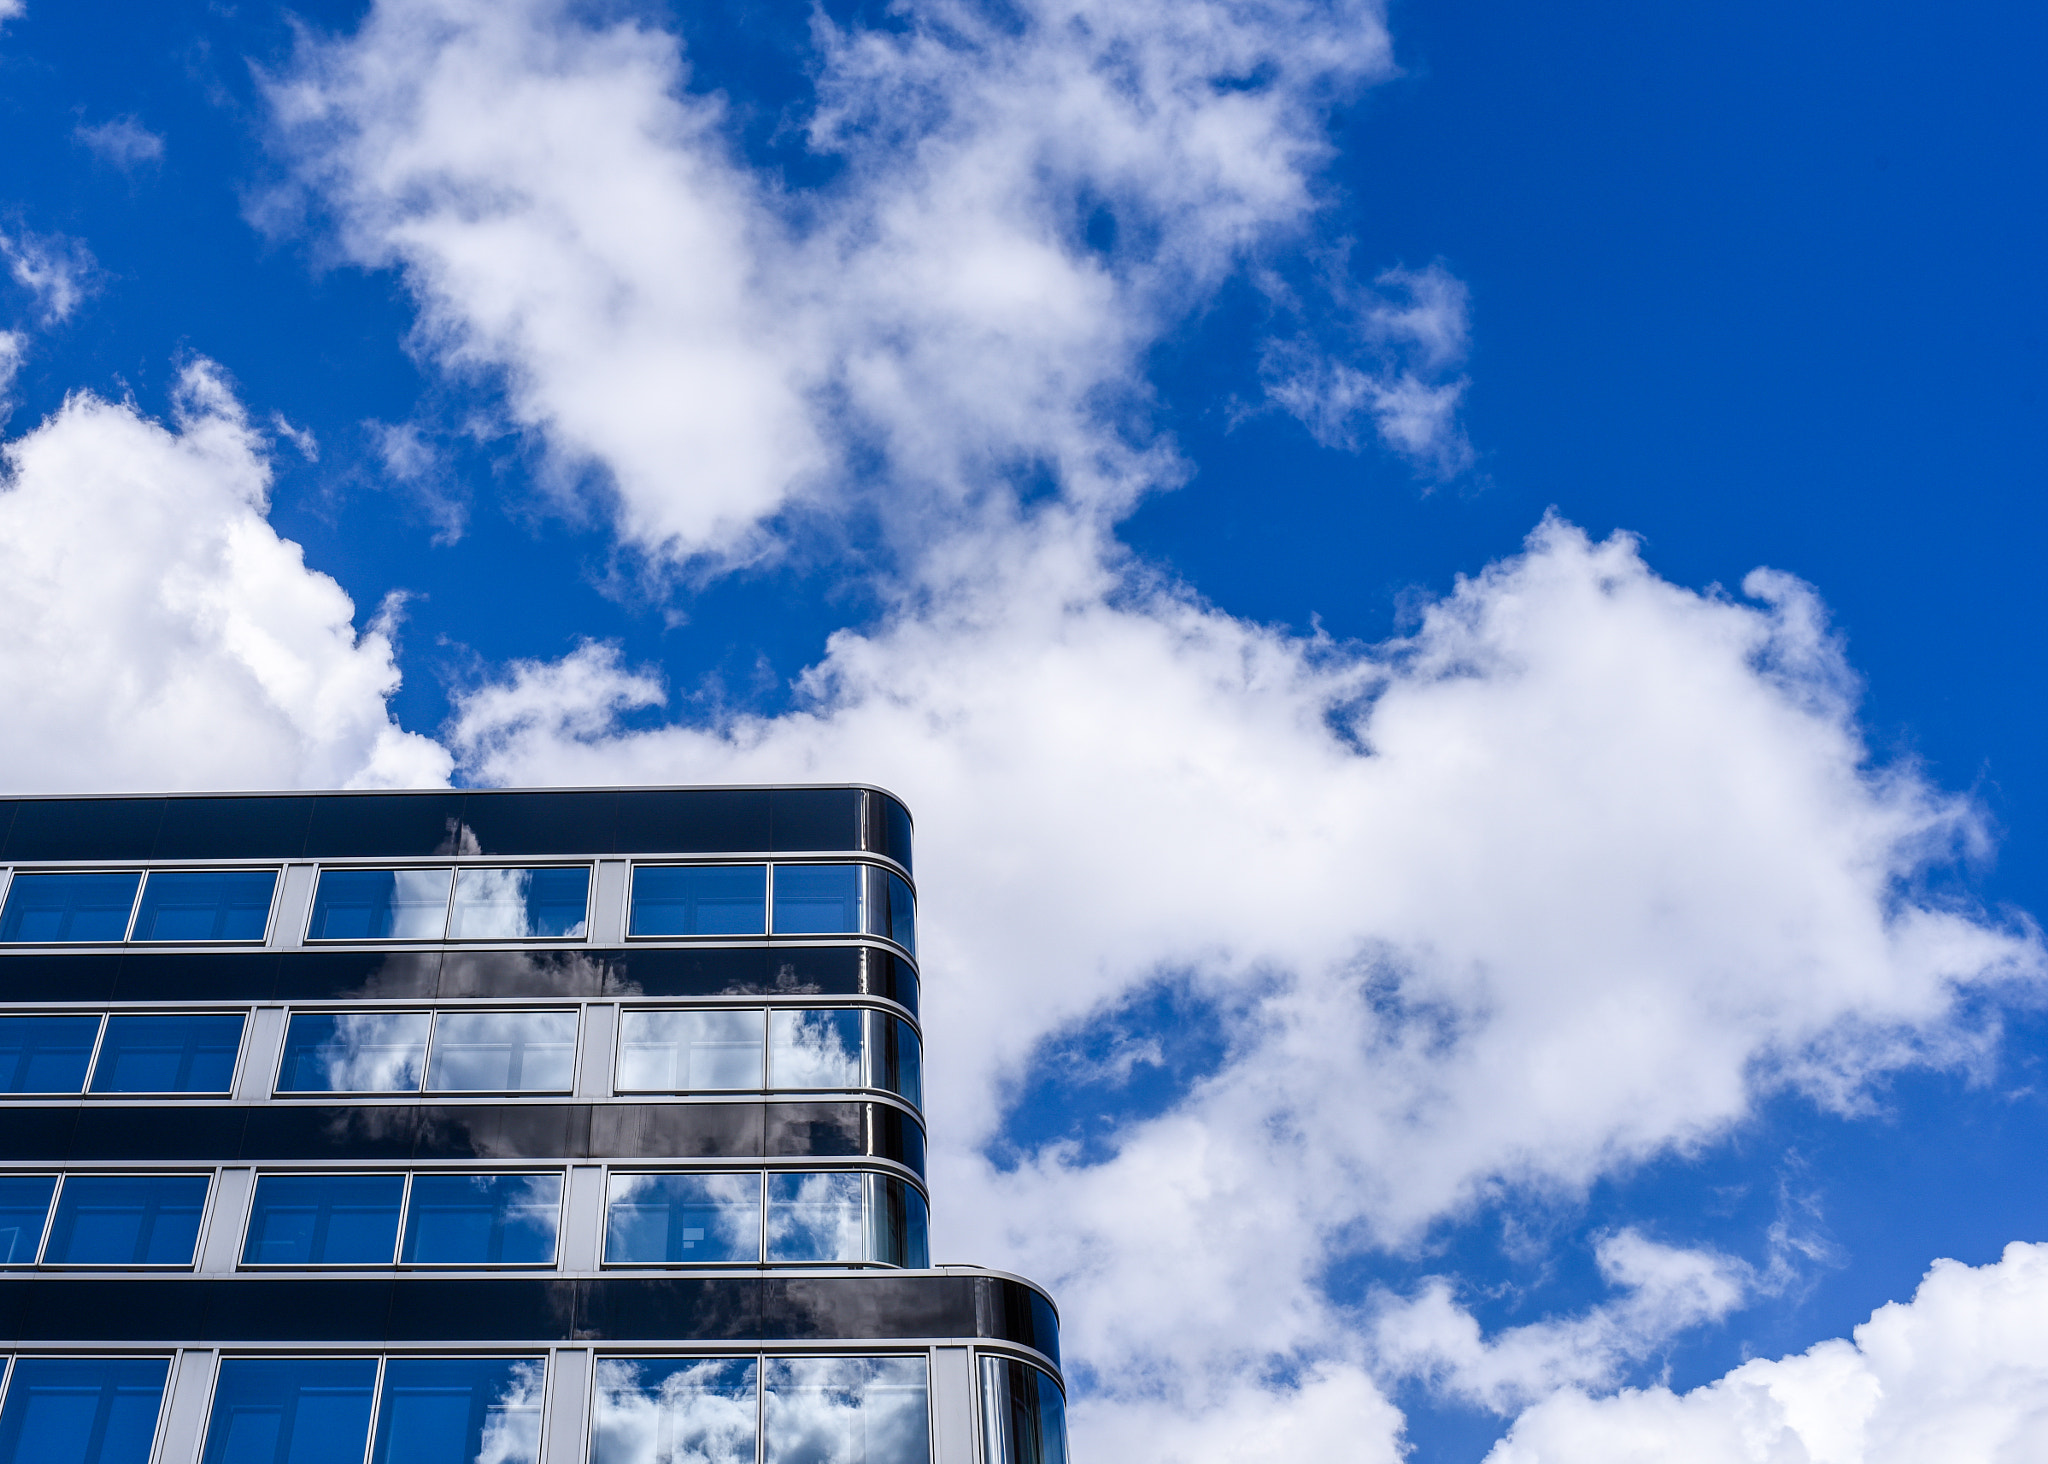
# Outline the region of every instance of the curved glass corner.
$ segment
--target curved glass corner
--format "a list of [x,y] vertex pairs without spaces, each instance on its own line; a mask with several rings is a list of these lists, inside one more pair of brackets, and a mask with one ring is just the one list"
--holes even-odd
[[1056,1381],[1044,1370],[1017,1359],[984,1354],[982,1361],[982,1382],[984,1429],[984,1464],[1067,1464],[1068,1456],[1064,1398]]

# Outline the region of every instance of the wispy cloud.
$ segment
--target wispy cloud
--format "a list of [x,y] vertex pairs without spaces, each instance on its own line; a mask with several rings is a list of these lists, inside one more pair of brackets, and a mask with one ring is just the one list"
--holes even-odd
[[12,280],[30,295],[44,324],[55,324],[66,320],[95,288],[96,265],[91,254],[82,241],[62,235],[42,235],[26,232],[11,236],[0,233],[0,261],[4,261]]
[[165,140],[161,135],[151,131],[132,115],[122,115],[94,125],[80,124],[73,133],[77,141],[108,163],[124,170],[162,161],[165,150]]

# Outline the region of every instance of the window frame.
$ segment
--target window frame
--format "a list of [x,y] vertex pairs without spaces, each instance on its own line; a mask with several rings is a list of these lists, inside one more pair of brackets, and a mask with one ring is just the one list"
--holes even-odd
[[[257,1274],[314,1271],[329,1273],[482,1271],[516,1273],[529,1273],[560,1270],[569,1190],[568,1166],[531,1165],[504,1169],[485,1169],[472,1165],[449,1169],[381,1166],[346,1166],[322,1167],[259,1165],[254,1169],[235,1254],[234,1272]],[[553,1176],[561,1182],[556,1202],[553,1247],[546,1262],[408,1262],[403,1259],[406,1237],[413,1215],[415,1180],[423,1175],[441,1177],[492,1177]],[[395,1175],[403,1179],[390,1261],[380,1262],[259,1262],[245,1259],[256,1214],[256,1195],[264,1179],[274,1177],[386,1177]]]
[[[343,1008],[331,1003],[287,1004],[278,1048],[270,1079],[269,1098],[290,1101],[334,1101],[338,1098],[414,1097],[509,1098],[559,1098],[576,1094],[582,1074],[582,1052],[587,1002],[511,1006],[423,1004],[416,1002],[387,1006],[365,1004]],[[530,1013],[570,1013],[576,1018],[568,1086],[562,1088],[480,1089],[437,1089],[429,1087],[441,1016],[444,1012],[466,1015],[518,1015]],[[281,1089],[283,1066],[289,1053],[291,1024],[298,1016],[422,1015],[429,1017],[426,1041],[421,1051],[419,1083],[412,1089]]]
[[[70,1273],[98,1271],[160,1273],[195,1272],[213,1224],[218,1197],[220,1166],[216,1164],[200,1168],[150,1167],[146,1168],[58,1169],[58,1186],[53,1190],[34,1269]],[[145,1179],[198,1177],[206,1181],[190,1256],[183,1262],[113,1264],[48,1260],[47,1253],[67,1186],[75,1178]],[[45,1173],[53,1171],[40,1170],[23,1172]]]
[[[228,861],[198,861],[191,864],[159,864],[139,863],[123,866],[8,866],[0,870],[0,915],[12,895],[17,876],[108,875],[134,874],[137,878],[120,938],[112,940],[20,941],[0,942],[6,948],[75,950],[130,945],[153,949],[196,947],[211,949],[261,949],[271,944],[278,929],[285,865],[277,860],[238,865]],[[135,927],[150,878],[157,874],[238,874],[269,873],[273,878],[262,934],[258,937],[178,940],[138,940]]]
[[[590,859],[547,859],[514,863],[499,859],[453,860],[323,860],[315,862],[312,885],[299,935],[302,944],[309,948],[444,946],[470,948],[498,944],[589,945],[594,932],[598,882],[596,862]],[[458,887],[464,871],[581,869],[586,875],[583,932],[577,935],[543,936],[451,936]],[[319,903],[319,887],[327,873],[397,873],[447,870],[449,885],[437,936],[316,936],[311,932]]]
[[[747,1166],[713,1162],[696,1165],[629,1160],[604,1163],[598,1251],[598,1272],[640,1274],[665,1270],[710,1271],[716,1270],[793,1271],[822,1268],[893,1271],[927,1269],[904,1266],[872,1256],[878,1184],[892,1180],[901,1183],[925,1205],[928,1234],[930,1198],[922,1183],[894,1169],[879,1167],[875,1156],[864,1156],[859,1162],[821,1163]],[[755,1260],[670,1261],[614,1261],[609,1254],[613,1179],[623,1177],[685,1175],[738,1175],[753,1174],[758,1178],[758,1246]],[[823,1174],[853,1175],[860,1180],[859,1214],[860,1256],[851,1260],[774,1260],[769,1258],[770,1178],[779,1175],[818,1175]]]

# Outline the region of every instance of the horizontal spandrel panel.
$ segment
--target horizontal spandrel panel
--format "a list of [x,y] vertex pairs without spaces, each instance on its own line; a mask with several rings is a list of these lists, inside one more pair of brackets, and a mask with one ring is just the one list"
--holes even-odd
[[861,950],[857,947],[750,948],[607,950],[590,954],[603,960],[607,969],[606,996],[682,997],[729,995],[859,995]]
[[763,1112],[761,1104],[691,1104],[599,1105],[592,1110],[590,1139],[593,1156],[621,1158],[701,1158],[758,1157],[762,1154]]
[[855,789],[777,789],[770,793],[770,842],[766,847],[778,852],[795,852],[857,850],[860,844],[861,792]]
[[315,799],[312,795],[291,796],[183,797],[168,799],[151,857],[160,860],[215,859],[294,859],[302,856]]
[[613,848],[619,854],[721,854],[762,850],[768,847],[768,794],[765,789],[751,788],[664,789],[620,797],[618,832]]
[[858,1156],[864,1152],[862,1103],[766,1104],[765,1152],[772,1156]]
[[233,1155],[241,1143],[249,1110],[224,1106],[137,1107],[88,1104],[80,1108],[66,1158],[81,1160],[219,1161]]
[[[441,952],[319,952],[282,955],[271,999],[294,1001],[341,999],[386,1000],[432,999],[438,992],[444,958]],[[187,999],[201,999],[201,992],[193,991]]]
[[894,860],[907,870],[912,870],[912,821],[907,811],[900,802],[886,794],[870,791],[867,795],[867,830],[865,846],[870,851],[880,853]]
[[509,1159],[582,1158],[588,1154],[591,1122],[589,1105],[488,1105],[422,1107],[414,1157],[422,1159]]
[[21,863],[85,860],[143,860],[152,857],[166,799],[101,799],[25,800],[19,803],[4,847],[0,847],[0,862]]
[[527,856],[611,853],[615,847],[617,815],[621,794],[608,790],[557,792],[472,792],[466,795],[461,817],[460,854]]
[[606,952],[449,951],[443,959],[438,994],[441,999],[476,997],[593,997],[604,993],[607,970]]
[[417,858],[459,853],[464,795],[449,794],[372,794],[317,797],[310,822],[304,854],[306,858]]
[[102,1002],[114,998],[117,981],[126,957],[112,953],[66,955],[29,954],[0,956],[0,1001],[11,1003],[44,1002]]
[[258,1001],[275,999],[281,956],[250,951],[218,954],[138,954],[121,956],[111,998],[120,1002],[221,1001]]

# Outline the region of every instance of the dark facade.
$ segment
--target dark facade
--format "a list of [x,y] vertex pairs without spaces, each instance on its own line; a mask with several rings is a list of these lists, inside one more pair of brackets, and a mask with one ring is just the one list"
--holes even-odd
[[929,1262],[912,820],[879,788],[830,787],[28,798],[0,806],[0,1464],[1066,1464],[1057,1316],[1046,1295],[1018,1277]]

